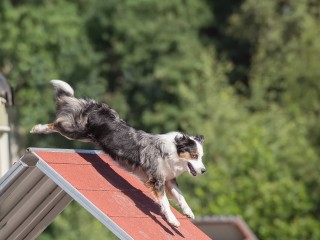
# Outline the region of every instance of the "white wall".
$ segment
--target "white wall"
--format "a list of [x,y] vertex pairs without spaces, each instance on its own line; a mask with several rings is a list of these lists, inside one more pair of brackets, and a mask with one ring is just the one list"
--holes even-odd
[[7,172],[11,165],[10,157],[10,153],[9,136],[10,128],[8,125],[8,112],[7,114],[6,108],[4,104],[0,102],[0,176],[2,176]]

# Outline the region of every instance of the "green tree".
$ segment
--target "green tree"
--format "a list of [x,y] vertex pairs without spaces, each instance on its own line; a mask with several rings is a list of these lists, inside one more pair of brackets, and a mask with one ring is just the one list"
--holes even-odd
[[[319,112],[319,85],[316,80],[319,78],[318,63],[318,57],[320,49],[320,45],[317,39],[320,33],[318,26],[319,4],[313,1],[281,1],[277,2],[273,1],[259,3],[253,0],[248,0],[241,7],[239,12],[230,17],[232,33],[254,45],[255,50],[252,55],[249,74],[253,100],[256,101],[257,105],[263,107],[263,102],[267,105],[271,102],[275,102],[280,104],[284,107],[288,107],[290,111],[294,112],[299,111],[315,113]],[[304,96],[307,91],[309,96]],[[245,27],[246,31],[242,31]]]
[[[213,131],[214,139],[210,144],[218,144],[213,153],[215,161],[208,170],[212,172],[203,183],[199,179],[194,186],[194,194],[199,197],[190,199],[202,214],[213,213],[242,215],[260,238],[303,239],[319,239],[319,232],[311,229],[319,229],[319,187],[319,178],[317,177],[319,169],[319,142],[318,111],[319,97],[317,59],[319,46],[317,40],[319,32],[316,26],[319,16],[317,3],[310,1],[274,1],[266,2],[247,0],[242,3],[239,8],[226,17],[224,37],[229,38],[231,42],[237,40],[248,49],[242,51],[250,54],[246,64],[237,65],[230,52],[239,52],[236,45],[227,50],[224,44],[220,45],[219,54],[229,56],[235,70],[242,68],[245,78],[240,81],[247,86],[247,99],[232,95],[229,99],[220,99],[218,104],[230,106],[222,109],[224,118],[223,124]],[[186,177],[183,183],[191,184]],[[218,93],[226,91],[219,88]],[[213,117],[212,124],[216,122]]]
[[[230,128],[233,119],[225,118],[225,125],[229,127],[217,130],[216,141],[220,141],[215,148],[215,164],[209,164],[208,169],[209,174],[204,179],[200,178],[196,180],[187,178],[181,184],[194,190],[189,197],[190,204],[196,208],[195,212],[199,215],[213,214],[226,215],[242,215],[258,236],[263,239],[268,238],[295,239],[303,238],[316,240],[319,236],[317,231],[306,231],[305,227],[310,230],[317,223],[317,219],[314,215],[314,210],[317,206],[310,195],[306,179],[313,169],[317,169],[317,160],[315,151],[309,145],[299,126],[294,121],[290,121],[286,115],[281,118],[272,119],[274,113],[258,114],[253,118],[243,118],[244,123],[237,123],[237,127]],[[296,226],[297,222],[301,223],[307,218],[312,225]],[[278,114],[284,114],[279,110],[273,110]],[[305,159],[308,159],[308,166],[305,165]],[[296,229],[293,233],[292,228]]]
[[[16,6],[12,5],[10,1],[5,0],[1,2],[0,14],[1,21],[0,30],[0,39],[1,43],[0,48],[1,55],[0,64],[1,69],[8,72],[8,78],[15,91],[19,123],[27,132],[33,124],[40,122],[47,122],[51,120],[54,112],[54,105],[52,89],[49,85],[49,80],[57,78],[66,79],[75,87],[80,95],[84,93],[91,93],[92,97],[101,98],[105,91],[105,81],[99,75],[101,69],[98,68],[101,55],[93,50],[85,33],[84,24],[79,14],[75,5],[66,1],[48,1],[42,5],[34,4],[24,4]],[[38,114],[31,114],[36,110]]]
[[[154,1],[150,0],[100,1],[37,0],[19,1],[3,0],[0,4],[0,69],[7,74],[16,90],[17,114],[17,123],[22,129],[20,136],[24,136],[33,124],[52,120],[54,112],[53,92],[47,81],[53,78],[67,79],[75,88],[77,96],[89,96],[110,104],[133,126],[155,133],[177,130],[185,131],[190,134],[201,133],[205,134],[205,159],[208,170],[206,175],[196,178],[186,175],[179,181],[196,215],[229,214],[242,215],[260,239],[319,239],[320,187],[318,175],[319,161],[320,129],[318,124],[319,110],[318,58],[319,52],[319,3],[313,0],[299,1],[259,1],[255,0],[201,1]],[[57,238],[57,233],[63,231],[61,238],[72,239],[81,236],[91,237],[79,227],[83,220],[90,229],[101,229],[78,205],[71,205],[48,230],[42,237],[47,240]],[[31,136],[27,135],[25,145],[53,147],[92,147],[65,140],[59,136]]]
[[[11,84],[14,88],[15,92],[16,113],[14,117],[17,133],[17,138],[20,149],[24,149],[29,146],[73,148],[83,146],[77,143],[65,140],[59,136],[32,136],[27,133],[35,123],[47,123],[53,120],[55,110],[53,92],[48,80],[58,78],[68,80],[75,88],[77,94],[82,95],[87,94],[94,98],[101,99],[105,92],[106,82],[100,75],[101,70],[99,66],[101,55],[93,50],[89,40],[85,33],[84,23],[76,5],[67,1],[46,1],[40,4],[36,1],[20,2],[4,0],[0,2],[0,71],[6,73]],[[83,209],[76,205],[71,205],[40,238],[43,239],[68,239],[90,239],[89,233],[95,232],[96,239],[103,239],[111,234],[102,225]]]
[[198,32],[200,27],[206,24],[211,17],[210,13],[207,9],[204,1],[152,1],[140,0],[136,1],[128,0],[122,2],[116,1],[94,1],[88,15],[88,32],[97,50],[106,52],[103,63],[106,67],[105,73],[112,96],[108,101],[113,106],[121,112],[123,117],[130,120],[129,122],[137,127],[142,127],[147,130],[155,132],[162,132],[170,130],[184,129],[182,125],[185,121],[189,121],[187,115],[189,110],[185,107],[185,98],[196,100],[198,92],[193,90],[198,85],[200,64],[199,59],[205,50],[199,40]]

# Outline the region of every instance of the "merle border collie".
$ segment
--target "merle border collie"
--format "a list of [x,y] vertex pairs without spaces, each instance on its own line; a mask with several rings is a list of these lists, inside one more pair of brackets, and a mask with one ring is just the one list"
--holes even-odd
[[166,134],[156,135],[150,134],[143,131],[134,129],[119,117],[118,113],[106,104],[99,103],[91,99],[79,99],[74,97],[74,91],[68,83],[60,80],[53,80],[51,81],[56,93],[56,119],[53,123],[35,125],[30,132],[34,134],[48,134],[56,132],[69,139],[87,142],[92,142],[96,144],[100,147],[116,161],[120,167],[134,174],[144,182],[146,186],[150,188],[161,208],[161,210],[168,222],[173,226],[178,227],[180,223],[171,211],[168,199],[166,193],[175,200],[187,217],[194,219],[194,214],[186,202],[175,178],[184,172],[188,172],[193,176],[204,173],[206,169],[202,161],[204,137],[201,135],[189,136],[179,132],[171,132]]

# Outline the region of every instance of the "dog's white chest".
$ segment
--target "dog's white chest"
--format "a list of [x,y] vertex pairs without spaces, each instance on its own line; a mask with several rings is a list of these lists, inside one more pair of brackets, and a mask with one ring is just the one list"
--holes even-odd
[[169,180],[177,177],[181,174],[186,171],[185,164],[177,159],[167,159],[165,162],[164,171],[165,169],[166,180]]

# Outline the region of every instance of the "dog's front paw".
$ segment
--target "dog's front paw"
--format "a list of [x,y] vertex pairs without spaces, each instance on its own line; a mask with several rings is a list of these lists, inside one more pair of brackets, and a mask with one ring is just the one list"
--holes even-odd
[[195,219],[195,217],[191,209],[189,208],[185,208],[187,209],[183,209],[183,211],[184,215],[188,217],[188,218]]
[[179,227],[180,225],[180,223],[175,216],[170,210],[169,212],[167,212],[165,213],[165,217],[168,222],[169,223],[173,226],[175,227]]
[[175,227],[179,227],[180,226],[180,222],[175,218],[170,218],[172,219],[168,219],[168,221],[171,225]]

